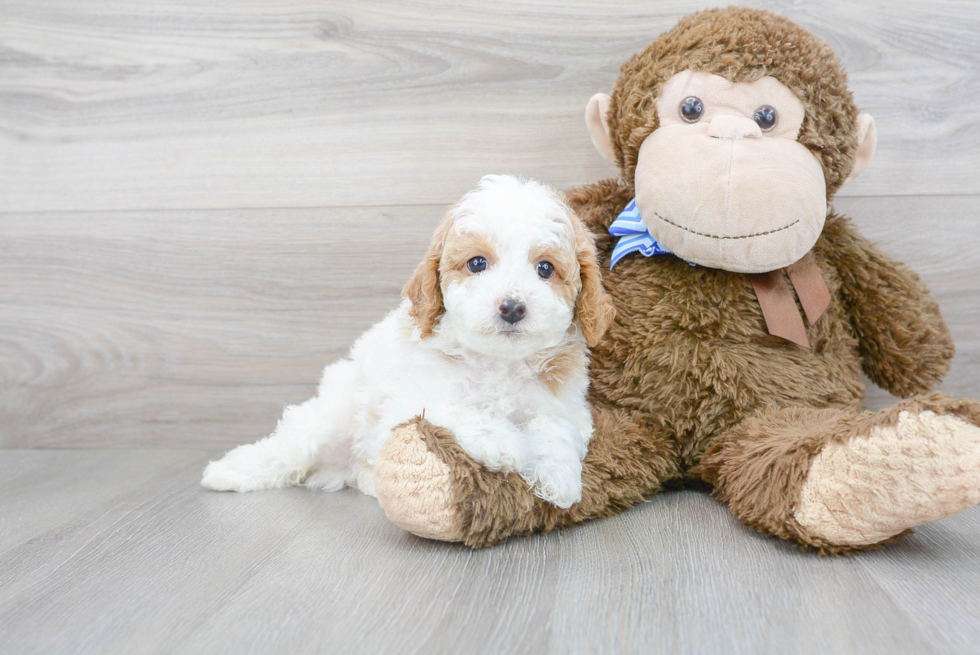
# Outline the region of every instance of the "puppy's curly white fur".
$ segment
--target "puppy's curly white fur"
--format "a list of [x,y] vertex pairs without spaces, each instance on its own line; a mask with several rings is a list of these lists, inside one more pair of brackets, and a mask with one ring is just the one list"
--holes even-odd
[[374,496],[374,465],[381,448],[396,426],[424,412],[426,419],[453,432],[462,449],[491,470],[519,472],[541,498],[566,509],[581,498],[581,465],[593,427],[587,401],[587,345],[595,345],[615,313],[601,286],[593,236],[556,192],[541,183],[505,176],[486,176],[450,210],[435,234],[431,248],[406,287],[402,304],[357,340],[348,357],[325,368],[316,396],[301,405],[287,407],[272,436],[237,448],[207,467],[201,483],[209,489],[247,491],[299,484],[333,491],[348,484]]

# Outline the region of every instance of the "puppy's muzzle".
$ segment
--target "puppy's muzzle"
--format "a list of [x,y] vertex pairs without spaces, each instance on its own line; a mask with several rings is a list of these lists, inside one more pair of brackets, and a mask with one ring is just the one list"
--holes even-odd
[[500,316],[502,319],[512,324],[515,324],[523,319],[526,314],[526,306],[524,303],[511,298],[505,298],[498,308]]

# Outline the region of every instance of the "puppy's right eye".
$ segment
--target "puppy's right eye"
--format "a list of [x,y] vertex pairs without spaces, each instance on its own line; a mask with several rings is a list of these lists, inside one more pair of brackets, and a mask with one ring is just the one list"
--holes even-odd
[[466,265],[468,270],[473,274],[477,274],[485,270],[488,264],[486,258],[478,256],[469,260]]

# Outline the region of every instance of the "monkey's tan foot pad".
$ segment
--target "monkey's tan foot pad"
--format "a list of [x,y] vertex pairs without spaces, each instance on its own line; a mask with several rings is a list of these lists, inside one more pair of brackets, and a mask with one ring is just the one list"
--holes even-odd
[[388,518],[398,526],[418,536],[443,541],[463,541],[463,518],[455,497],[453,482],[449,466],[428,448],[418,420],[396,428],[383,447],[376,464],[376,489],[379,501]]
[[980,503],[980,428],[955,416],[927,411],[917,412],[901,411],[894,424],[872,427],[866,436],[855,437],[843,443],[828,444],[813,461],[794,515],[795,520],[809,532],[829,543],[845,546],[857,546],[875,544],[915,526],[947,517]]

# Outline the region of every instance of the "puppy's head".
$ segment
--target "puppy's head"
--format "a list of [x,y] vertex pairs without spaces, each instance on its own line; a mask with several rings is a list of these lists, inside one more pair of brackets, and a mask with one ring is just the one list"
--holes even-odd
[[575,320],[589,346],[596,344],[615,315],[612,304],[602,288],[593,235],[555,191],[535,181],[524,181],[508,175],[489,175],[450,210],[434,236],[431,248],[402,293],[412,301],[412,314],[423,338],[430,336],[438,323],[441,333],[450,332],[467,349],[499,357],[523,358],[560,343]]

